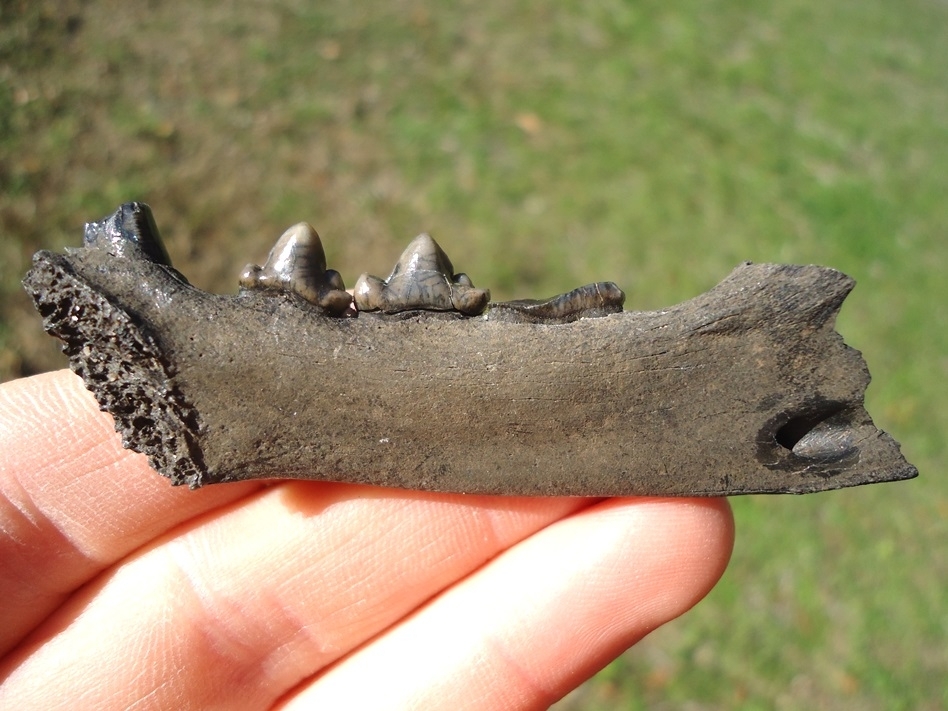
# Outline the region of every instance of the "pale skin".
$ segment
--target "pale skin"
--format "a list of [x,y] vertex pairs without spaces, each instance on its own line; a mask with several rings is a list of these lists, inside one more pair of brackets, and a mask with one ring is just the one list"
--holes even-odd
[[75,375],[60,371],[0,385],[0,708],[205,709],[543,709],[567,693],[652,630],[688,610],[708,592],[724,571],[733,543],[733,522],[727,501],[719,499],[537,499],[441,495],[319,482],[253,482],[211,486],[197,491],[175,488],[149,468],[146,457],[123,449],[111,422]]

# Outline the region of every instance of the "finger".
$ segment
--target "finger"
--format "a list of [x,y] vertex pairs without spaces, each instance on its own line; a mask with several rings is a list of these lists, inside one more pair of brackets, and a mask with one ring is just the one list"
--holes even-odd
[[[311,674],[340,658],[509,546],[589,502],[575,499],[526,499],[426,495],[360,486],[296,482],[273,487],[185,526],[91,584],[40,627],[0,670],[0,707],[72,708],[77,698],[87,707],[128,707],[145,702],[154,708],[264,708]],[[56,686],[35,683],[37,679],[56,679]]]
[[375,640],[288,697],[285,709],[307,708],[470,709],[545,709],[656,627],[688,610],[709,591],[725,569],[733,541],[733,523],[726,500],[671,500],[627,499],[607,501],[555,524],[508,551]]
[[173,488],[150,468],[144,456],[123,449],[110,416],[102,412],[79,378],[66,370],[5,383],[0,388],[0,601],[0,653],[7,651],[57,607],[70,593],[106,567],[148,541],[184,521],[243,496],[259,487],[255,484],[212,488],[194,492]]

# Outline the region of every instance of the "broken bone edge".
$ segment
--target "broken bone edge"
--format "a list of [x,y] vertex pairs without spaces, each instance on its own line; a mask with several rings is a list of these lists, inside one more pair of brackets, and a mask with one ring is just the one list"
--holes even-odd
[[68,356],[70,368],[81,377],[100,405],[100,409],[111,414],[125,447],[146,455],[152,467],[176,485],[186,484],[193,489],[211,482],[198,439],[203,428],[199,414],[176,388],[173,367],[166,361],[154,339],[122,306],[114,304],[75,273],[66,257],[42,250],[34,256],[33,266],[24,279],[24,286],[33,298],[47,332],[63,341],[63,352]]

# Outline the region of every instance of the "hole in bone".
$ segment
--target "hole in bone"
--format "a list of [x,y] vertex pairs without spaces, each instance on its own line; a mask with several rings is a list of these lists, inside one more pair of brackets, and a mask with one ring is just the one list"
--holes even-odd
[[808,449],[807,443],[814,438],[825,438],[833,431],[832,423],[827,422],[842,410],[843,406],[837,403],[828,402],[812,410],[792,418],[776,431],[775,439],[778,444],[788,450],[793,451],[802,442],[802,449]]

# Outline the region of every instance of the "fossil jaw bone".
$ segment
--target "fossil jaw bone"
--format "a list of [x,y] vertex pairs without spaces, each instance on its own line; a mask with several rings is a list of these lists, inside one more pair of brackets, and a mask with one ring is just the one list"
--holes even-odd
[[862,402],[870,378],[863,359],[834,330],[835,315],[855,282],[835,270],[813,266],[743,264],[711,291],[661,311],[597,314],[597,309],[615,309],[618,296],[608,284],[591,285],[541,303],[492,304],[485,318],[443,318],[420,309],[407,318],[338,318],[297,298],[272,298],[270,286],[245,288],[238,296],[219,296],[193,288],[161,257],[160,240],[141,205],[130,204],[86,230],[86,248],[37,253],[24,282],[44,320],[46,331],[63,339],[71,366],[114,418],[126,446],[148,455],[153,467],[176,483],[191,486],[253,478],[321,479],[439,491],[512,495],[728,495],[754,493],[806,493],[917,476],[893,439],[875,427]]

